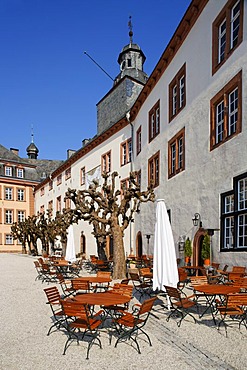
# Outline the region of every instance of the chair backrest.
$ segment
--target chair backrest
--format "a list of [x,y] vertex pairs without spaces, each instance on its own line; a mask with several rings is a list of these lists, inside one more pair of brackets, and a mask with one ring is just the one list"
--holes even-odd
[[171,299],[173,298],[177,300],[180,300],[181,298],[181,297],[180,293],[178,289],[173,287],[164,285],[164,286],[166,290],[166,292]]
[[129,280],[127,277],[126,279],[122,279],[121,282],[121,284],[128,285],[129,281]]
[[157,297],[153,297],[153,298],[148,299],[143,302],[140,308],[139,313],[139,317],[144,314],[149,313],[150,313],[151,310]]
[[137,281],[140,282],[140,278],[138,273],[129,272],[130,277],[133,282]]
[[39,257],[38,260],[39,263],[42,264],[44,263],[44,259],[41,257]]
[[228,280],[236,282],[234,281],[236,281],[242,278],[243,278],[244,274],[245,273],[237,272],[229,272],[228,276]]
[[58,290],[56,286],[52,287],[49,287],[44,289],[44,291],[46,295],[47,299],[50,304],[59,303],[59,302],[61,298]]
[[228,294],[227,297],[227,302],[226,306],[238,306],[240,307],[247,306],[247,294],[245,293],[237,293],[233,294]]
[[180,282],[184,281],[188,279],[188,275],[185,269],[181,268],[178,268],[179,282]]
[[221,263],[216,263],[212,262],[211,265],[213,267],[217,270],[219,268],[220,264]]
[[57,273],[56,276],[60,284],[64,284],[65,282],[64,276],[60,273]]
[[40,263],[38,261],[34,261],[34,264],[37,271],[39,271],[41,266],[40,267]]
[[89,292],[90,288],[89,281],[81,280],[77,279],[73,280],[72,278],[71,282],[72,284],[72,288],[75,290],[82,290],[86,292]]
[[246,268],[242,266],[233,266],[232,268],[232,272],[241,273],[245,273]]
[[111,278],[111,272],[105,271],[97,271],[97,277],[102,277]]
[[208,285],[208,281],[207,276],[191,276],[190,279],[192,287],[194,287],[200,285]]
[[140,268],[139,271],[141,276],[144,276],[146,274],[150,274],[151,272],[150,268],[148,267],[142,267],[144,268]]
[[68,317],[75,317],[86,320],[85,321],[85,323],[87,326],[89,321],[88,318],[88,312],[87,307],[86,305],[79,302],[72,301],[69,299],[65,300],[60,300],[60,302],[62,306],[64,314]]
[[228,267],[228,265],[226,263],[224,267],[223,266],[223,271],[226,272]]

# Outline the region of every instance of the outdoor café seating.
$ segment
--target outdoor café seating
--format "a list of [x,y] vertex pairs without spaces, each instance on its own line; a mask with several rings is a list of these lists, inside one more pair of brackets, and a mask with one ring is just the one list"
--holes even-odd
[[49,287],[44,289],[47,299],[47,304],[49,304],[52,312],[52,318],[53,322],[51,326],[48,331],[47,335],[49,336],[49,335],[54,327],[58,329],[60,329],[62,325],[64,328],[65,316],[63,310],[61,306],[60,301],[61,297],[58,290],[56,286],[52,287]]
[[239,293],[235,294],[228,294],[224,303],[223,304],[218,306],[218,311],[221,315],[221,319],[218,324],[218,329],[219,331],[221,325],[223,324],[225,328],[226,335],[227,337],[227,327],[235,323],[238,323],[239,328],[239,330],[242,323],[244,324],[246,329],[247,329],[246,315],[247,313],[247,294],[245,293]]
[[196,320],[192,313],[188,311],[193,307],[197,305],[197,302],[194,300],[192,300],[179,290],[179,289],[172,287],[164,285],[168,298],[168,307],[170,303],[170,305],[171,311],[167,317],[167,321],[169,321],[170,317],[174,316],[175,317],[181,317],[179,321],[177,321],[177,325],[179,328],[181,324],[183,319],[188,315],[193,318],[193,319],[196,324]]
[[152,344],[149,335],[143,330],[147,322],[153,306],[156,299],[156,297],[154,297],[144,301],[142,304],[138,304],[134,305],[132,313],[128,312],[123,312],[123,315],[119,318],[114,321],[117,327],[118,337],[114,347],[117,347],[118,343],[127,339],[132,340],[136,344],[138,353],[141,353],[139,344],[137,340],[139,335],[144,334],[148,340],[150,347]]
[[63,354],[65,355],[66,351],[69,346],[71,341],[76,340],[78,344],[80,339],[81,340],[85,339],[88,344],[86,359],[89,359],[89,352],[93,344],[98,344],[101,349],[102,347],[101,340],[99,339],[99,335],[98,331],[102,321],[101,317],[102,311],[97,312],[96,314],[92,316],[88,305],[79,302],[68,300],[60,300],[66,319],[67,326],[66,326],[68,338],[65,343],[64,348]]
[[148,282],[142,280],[139,275],[138,273],[130,272],[129,273],[130,277],[133,285],[137,293],[138,292],[140,294],[140,298],[143,296],[147,295],[150,297],[151,297],[152,289],[152,284],[149,280]]

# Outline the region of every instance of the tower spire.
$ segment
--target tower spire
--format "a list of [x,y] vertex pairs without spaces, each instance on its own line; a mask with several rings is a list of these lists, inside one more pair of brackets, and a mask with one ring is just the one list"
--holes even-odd
[[133,42],[133,31],[132,20],[132,16],[129,16],[128,26],[129,28],[130,46]]

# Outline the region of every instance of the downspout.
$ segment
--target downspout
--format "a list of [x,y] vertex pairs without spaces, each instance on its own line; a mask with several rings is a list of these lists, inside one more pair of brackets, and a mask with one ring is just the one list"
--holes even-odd
[[[130,112],[129,110],[126,114],[126,118],[131,127],[131,145],[132,151],[131,155],[130,168],[130,172],[133,172],[134,168],[133,160],[134,154],[134,131],[133,124],[130,119]],[[132,239],[132,222],[130,222],[130,233],[129,238],[130,236],[130,254],[133,254],[134,248],[133,250]]]

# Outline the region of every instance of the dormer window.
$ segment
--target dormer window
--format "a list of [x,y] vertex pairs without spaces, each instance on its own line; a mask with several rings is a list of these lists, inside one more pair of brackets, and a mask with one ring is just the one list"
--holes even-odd
[[12,167],[10,166],[5,166],[5,176],[12,176]]

